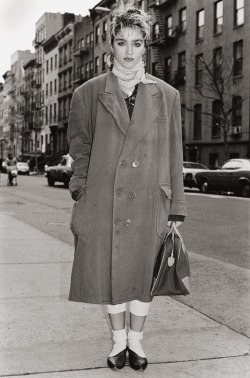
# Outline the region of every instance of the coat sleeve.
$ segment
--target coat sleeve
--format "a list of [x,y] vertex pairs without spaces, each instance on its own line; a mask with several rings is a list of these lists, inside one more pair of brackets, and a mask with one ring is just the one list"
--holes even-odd
[[181,115],[180,100],[180,96],[177,90],[171,114],[170,129],[170,169],[172,192],[172,197],[170,209],[170,218],[175,215],[180,216],[186,216],[186,207],[184,191],[183,178],[183,155],[182,138]]
[[70,182],[69,187],[71,193],[78,191],[87,184],[87,178],[88,168],[91,150],[92,140],[92,133],[90,128],[90,124],[87,110],[84,101],[83,96],[79,92],[77,88],[73,94],[71,102],[67,135],[69,147],[69,153],[73,160],[72,166],[73,174]]

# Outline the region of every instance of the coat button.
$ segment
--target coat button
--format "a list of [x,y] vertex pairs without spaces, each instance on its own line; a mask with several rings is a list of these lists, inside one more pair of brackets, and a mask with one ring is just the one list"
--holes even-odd
[[123,194],[123,189],[122,188],[118,188],[116,191],[116,196],[118,197],[122,197],[124,193]]
[[127,219],[124,223],[126,227],[130,227],[132,222],[131,219]]
[[136,193],[132,191],[128,193],[128,196],[130,199],[134,199],[136,195]]
[[132,163],[132,167],[137,168],[139,165],[139,161],[133,161]]
[[122,221],[121,220],[120,218],[115,218],[114,221],[115,225],[120,225]]
[[126,161],[124,159],[120,164],[120,168],[123,169],[125,169],[127,165]]

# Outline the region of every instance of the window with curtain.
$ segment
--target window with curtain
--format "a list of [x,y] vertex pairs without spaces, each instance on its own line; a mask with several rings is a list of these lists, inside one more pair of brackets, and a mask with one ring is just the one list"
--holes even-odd
[[221,0],[214,3],[214,33],[217,34],[222,32],[223,26],[223,1]]
[[243,40],[238,41],[234,42],[233,47],[233,61],[234,59],[233,74],[234,76],[238,76],[243,74]]
[[196,40],[198,41],[202,39],[203,39],[204,27],[204,9],[203,9],[199,11],[198,10],[196,17]]
[[234,26],[244,25],[244,0],[234,0]]
[[186,31],[186,22],[187,24],[186,15],[186,8],[184,8],[179,11],[179,32],[181,33],[185,33]]
[[202,106],[201,104],[197,104],[195,105],[194,106],[194,110],[193,127],[193,139],[201,139],[202,125]]

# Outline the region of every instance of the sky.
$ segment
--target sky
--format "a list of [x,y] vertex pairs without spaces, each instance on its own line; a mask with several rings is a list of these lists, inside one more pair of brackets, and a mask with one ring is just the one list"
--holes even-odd
[[30,50],[34,53],[34,49],[32,43],[35,37],[35,25],[39,18],[46,12],[50,12],[54,13],[58,12],[63,13],[67,12],[85,16],[89,14],[88,10],[94,7],[101,0],[0,0],[0,82],[4,82],[2,75],[11,68],[10,58],[13,53],[18,50]]

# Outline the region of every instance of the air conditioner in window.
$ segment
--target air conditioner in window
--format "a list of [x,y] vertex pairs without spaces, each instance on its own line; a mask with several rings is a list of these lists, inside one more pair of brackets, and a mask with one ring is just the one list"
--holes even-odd
[[241,134],[242,130],[242,127],[240,126],[235,126],[231,128],[231,135],[237,135]]

